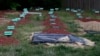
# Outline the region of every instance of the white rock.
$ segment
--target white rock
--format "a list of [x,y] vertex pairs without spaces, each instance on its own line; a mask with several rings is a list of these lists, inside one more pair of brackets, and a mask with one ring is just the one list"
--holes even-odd
[[58,39],[58,41],[65,42],[69,42],[70,40],[68,36],[64,36],[66,37],[62,37]]
[[71,8],[66,8],[66,11],[69,11],[70,9]]

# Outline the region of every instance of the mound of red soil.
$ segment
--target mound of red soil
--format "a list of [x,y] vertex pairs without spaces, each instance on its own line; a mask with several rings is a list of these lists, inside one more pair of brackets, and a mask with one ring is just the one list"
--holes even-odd
[[83,22],[95,21],[100,22],[100,20],[96,19],[78,19]]
[[56,24],[51,24],[50,20],[50,16],[48,14],[48,18],[44,20],[46,21],[43,22],[43,25],[47,27],[47,28],[42,31],[44,33],[48,33],[48,34],[52,33],[57,34],[70,34],[66,29],[66,28],[63,22],[61,22],[61,20],[57,17],[54,22]]
[[1,37],[0,40],[0,45],[17,45],[19,42],[17,39],[10,37]]
[[53,28],[47,28],[49,29],[45,29],[44,28],[43,33],[50,33],[63,34],[71,34],[63,28],[57,28],[59,29]]

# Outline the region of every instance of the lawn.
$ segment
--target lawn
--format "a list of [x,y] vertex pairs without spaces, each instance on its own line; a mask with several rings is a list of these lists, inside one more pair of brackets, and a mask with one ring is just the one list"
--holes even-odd
[[[96,46],[94,47],[88,47],[83,49],[79,48],[68,47],[62,46],[48,47],[42,44],[36,45],[32,45],[30,42],[29,35],[33,32],[42,31],[44,28],[43,24],[42,26],[43,21],[46,17],[46,14],[47,13],[43,12],[43,16],[40,18],[39,19],[38,15],[31,15],[29,18],[30,22],[29,22],[26,24],[22,25],[18,25],[15,30],[17,31],[13,36],[13,37],[18,39],[19,40],[19,44],[18,45],[6,46],[0,46],[0,56],[100,56],[100,49],[99,51],[100,47],[100,38],[99,40],[100,35],[90,35],[92,34],[80,35],[85,37],[87,37],[85,38],[91,39],[91,40],[96,42]],[[79,27],[74,23],[75,17],[76,19],[75,15],[69,12],[61,11],[56,12],[58,15],[60,19],[60,21],[61,19],[64,24],[65,22],[65,26],[68,28],[66,30],[70,31],[71,33],[75,33],[76,35],[77,31],[77,27]],[[8,19],[11,18],[11,19],[15,17],[15,15],[7,15]],[[8,25],[3,25],[5,26],[0,26],[0,31],[4,29],[6,29],[4,28]],[[88,14],[91,16],[91,15],[92,14],[87,13],[86,14],[84,13],[87,17]],[[100,18],[97,16],[93,15],[93,17],[97,17]]]

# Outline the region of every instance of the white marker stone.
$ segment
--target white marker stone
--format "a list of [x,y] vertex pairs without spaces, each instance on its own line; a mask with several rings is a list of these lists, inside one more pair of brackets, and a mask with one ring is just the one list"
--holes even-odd
[[40,8],[38,9],[43,10],[45,8]]
[[30,12],[27,14],[39,14],[37,15],[42,16],[42,13],[40,12]]
[[48,14],[50,14],[50,15],[54,13],[53,11],[49,11]]
[[54,11],[54,9],[50,9],[50,11]]
[[81,16],[81,13],[76,13],[77,16]]
[[75,9],[71,9],[71,12],[75,11],[73,10]]
[[25,16],[25,14],[23,13],[19,15],[21,16],[20,17],[24,18]]
[[7,26],[7,29],[10,30],[14,30],[15,28],[15,26]]
[[39,11],[41,9],[37,8],[36,7],[35,11]]
[[79,12],[78,11],[74,9],[70,10],[75,13]]
[[96,14],[100,13],[100,11],[95,11],[95,13],[98,13]]
[[79,19],[80,17],[80,19],[84,17],[82,16],[78,16]]
[[23,12],[27,14],[28,12],[28,10],[29,9],[25,8],[24,7]]
[[77,9],[77,11],[81,11],[81,9]]
[[6,36],[10,35],[10,36],[14,33],[11,31],[5,31],[4,34]]
[[58,9],[60,8],[55,8],[56,11],[60,10]]
[[69,11],[70,9],[71,8],[66,8],[66,11]]

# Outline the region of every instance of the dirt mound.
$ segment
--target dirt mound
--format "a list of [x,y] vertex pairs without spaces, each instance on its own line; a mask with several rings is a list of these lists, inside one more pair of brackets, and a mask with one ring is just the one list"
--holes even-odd
[[100,20],[98,19],[87,19],[83,18],[85,19],[78,19],[83,22],[88,22],[93,21],[100,22]]
[[62,28],[60,29],[48,28],[49,29],[45,29],[44,28],[43,33],[51,33],[62,34],[71,34],[69,32]]
[[92,20],[87,21],[79,20],[74,21],[81,27],[85,30],[91,30],[96,31],[100,31],[100,22],[98,21],[93,20],[91,21]]

